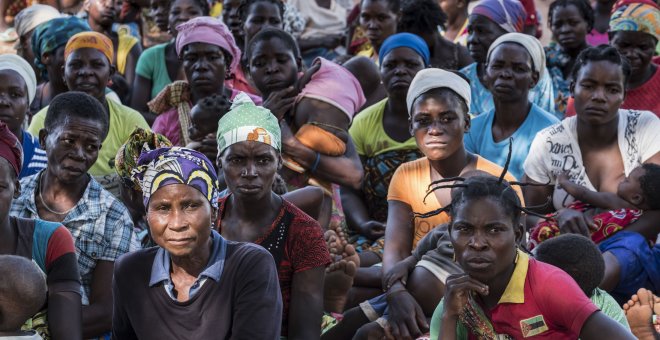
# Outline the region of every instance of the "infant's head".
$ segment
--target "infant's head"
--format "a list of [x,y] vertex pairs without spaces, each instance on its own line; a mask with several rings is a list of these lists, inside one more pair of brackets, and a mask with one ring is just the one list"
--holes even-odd
[[192,108],[190,113],[191,117],[191,125],[189,129],[189,133],[192,140],[201,140],[205,136],[209,134],[214,134],[217,132],[219,119],[230,109],[231,104],[224,95],[214,95],[202,99],[199,103]]
[[45,276],[41,270],[31,261],[23,257],[11,255],[0,255],[0,290],[0,332],[14,332],[19,331],[22,325],[39,311],[44,305],[46,301],[47,289]]
[[634,169],[618,186],[617,191],[617,195],[636,207],[645,210],[656,210],[660,209],[660,165],[652,164],[644,164]]

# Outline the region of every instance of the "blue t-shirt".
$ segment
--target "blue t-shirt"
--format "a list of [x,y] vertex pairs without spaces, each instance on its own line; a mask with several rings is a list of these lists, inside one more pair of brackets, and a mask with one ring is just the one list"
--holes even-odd
[[22,145],[24,157],[21,172],[19,175],[19,179],[35,174],[47,166],[47,156],[45,151],[40,146],[38,139],[25,130],[22,131],[23,136]]
[[[499,142],[493,140],[492,128],[495,115],[494,108],[472,119],[470,130],[466,133],[464,138],[465,148],[470,152],[480,155],[490,161],[502,166],[506,163],[508,152],[509,139],[508,138]],[[511,137],[513,138],[512,159],[508,171],[520,181],[524,173],[523,164],[529,152],[531,144],[538,132],[547,127],[560,121],[551,114],[532,103],[530,111],[522,125],[515,131]]]

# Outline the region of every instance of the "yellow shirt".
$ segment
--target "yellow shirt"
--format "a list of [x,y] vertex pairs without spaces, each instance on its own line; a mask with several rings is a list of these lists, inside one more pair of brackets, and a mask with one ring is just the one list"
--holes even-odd
[[[429,159],[424,157],[417,160],[405,163],[400,166],[395,173],[390,183],[388,194],[388,200],[395,200],[410,205],[413,212],[420,213],[426,213],[443,207],[438,201],[436,195],[431,194],[427,197],[426,204],[422,203],[428,187],[431,183],[431,169]],[[416,218],[414,222],[414,227],[413,250],[417,244],[427,233],[438,225],[450,222],[449,214],[443,213],[427,218]],[[503,168],[496,164],[491,162],[477,155],[476,169],[483,171],[498,177],[501,175]],[[522,192],[519,187],[515,186],[514,189],[523,203],[523,199]],[[504,178],[508,181],[515,181],[516,179],[508,173]]]
[[383,125],[383,121],[384,111],[388,100],[387,98],[365,109],[355,116],[353,123],[349,130],[349,133],[355,145],[358,155],[369,158],[383,153],[398,150],[414,150],[418,149],[415,139],[412,137],[403,142],[396,141],[389,137],[385,131]]
[[[112,100],[106,100],[110,113],[110,123],[108,135],[103,142],[101,150],[99,151],[98,158],[94,165],[90,168],[89,173],[93,176],[115,175],[114,169],[110,167],[109,161],[114,159],[118,150],[128,139],[135,127],[140,127],[144,129],[150,130],[149,126],[143,117],[140,113],[126,106],[120,104]],[[44,123],[48,107],[44,107],[33,118],[28,130],[33,135],[38,136],[40,130],[44,127]]]

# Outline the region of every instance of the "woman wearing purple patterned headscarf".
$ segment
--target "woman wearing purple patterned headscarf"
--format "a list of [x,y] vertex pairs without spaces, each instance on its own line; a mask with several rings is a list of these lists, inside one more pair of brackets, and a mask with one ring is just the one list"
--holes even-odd
[[142,189],[151,236],[158,246],[138,251],[123,257],[115,263],[113,286],[114,313],[112,334],[114,339],[154,339],[175,338],[198,339],[223,339],[238,335],[252,339],[279,339],[282,304],[275,264],[272,257],[265,249],[246,243],[228,242],[211,227],[217,213],[218,195],[217,178],[211,161],[200,152],[172,146],[142,153],[132,176]]
[[[515,32],[522,33],[526,16],[525,10],[519,0],[483,0],[473,9],[468,19],[468,49],[475,62],[460,71],[469,78],[472,91],[472,99],[470,107],[470,114],[477,115],[492,110],[494,106],[492,95],[483,83],[487,59],[487,53],[491,45],[496,39],[505,34]],[[555,97],[551,79],[546,71],[536,85],[529,93],[530,101],[550,113],[555,113]]]

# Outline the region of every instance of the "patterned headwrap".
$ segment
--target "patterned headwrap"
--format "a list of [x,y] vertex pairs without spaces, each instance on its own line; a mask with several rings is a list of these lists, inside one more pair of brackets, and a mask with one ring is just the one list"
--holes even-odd
[[114,161],[114,166],[117,173],[121,178],[132,180],[134,190],[141,191],[140,183],[131,178],[133,169],[137,168],[138,159],[142,153],[165,147],[171,147],[172,143],[163,135],[137,127],[131,134],[125,144],[120,147]]
[[82,32],[75,35],[70,38],[65,47],[64,58],[66,60],[70,54],[76,50],[83,48],[92,48],[101,51],[108,59],[111,65],[113,63],[114,57],[114,47],[112,42],[106,35],[96,32],[89,31],[91,32]]
[[41,58],[43,54],[51,53],[61,46],[65,46],[71,37],[78,33],[91,30],[87,22],[77,17],[66,17],[64,18],[56,18],[43,23],[36,27],[32,37],[32,49],[35,56],[34,64],[41,72],[41,79],[48,79],[45,65],[41,63]]
[[610,19],[610,32],[623,31],[636,31],[646,33],[651,35],[658,41],[660,41],[660,7],[652,1],[636,0],[623,0],[616,3],[613,8],[613,12]]
[[132,171],[132,181],[139,183],[142,189],[144,204],[147,208],[151,196],[159,189],[165,186],[173,184],[185,184],[199,190],[208,200],[212,207],[217,208],[219,195],[217,175],[212,163],[206,156],[195,150],[179,147],[161,148],[141,154],[138,160],[137,168]]
[[471,13],[472,15],[476,14],[484,16],[493,21],[507,32],[522,32],[526,16],[525,10],[519,0],[482,0],[479,4],[475,6]]
[[277,118],[267,109],[262,107],[256,106],[252,101],[249,96],[244,93],[241,93],[235,97],[230,111],[223,116],[219,121],[218,125],[217,138],[219,153],[222,154],[226,148],[236,143],[246,141],[258,141],[269,145],[279,151],[281,150],[281,132]]
[[408,33],[397,33],[384,40],[379,52],[379,59],[382,61],[394,48],[404,47],[408,48],[420,55],[424,62],[424,66],[428,66],[430,62],[430,54],[428,46],[422,38],[414,34]]
[[234,74],[238,67],[241,57],[241,52],[236,44],[233,36],[227,26],[218,19],[206,16],[194,18],[177,26],[176,49],[177,55],[181,56],[182,51],[185,46],[192,43],[205,43],[218,46],[230,54],[232,58],[229,68],[229,73]]
[[4,122],[0,121],[0,158],[4,158],[8,161],[15,171],[17,176],[20,174],[23,162],[23,152],[22,147],[20,143],[16,137],[7,127]]

